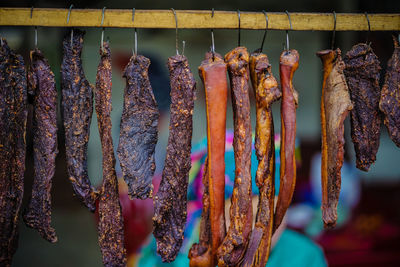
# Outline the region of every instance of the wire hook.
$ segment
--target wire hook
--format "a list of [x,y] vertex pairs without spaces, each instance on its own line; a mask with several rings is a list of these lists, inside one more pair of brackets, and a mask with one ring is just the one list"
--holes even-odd
[[[215,49],[214,36],[213,27],[211,30],[211,45],[212,59],[214,62],[215,58]],[[215,17],[214,16],[214,8],[212,8],[211,18]]]
[[369,37],[371,30],[369,17],[367,12],[365,12],[365,14],[368,24],[368,30],[366,43],[368,43]]
[[[35,28],[34,43],[36,49],[37,47],[38,37],[37,26],[35,26],[34,30]],[[30,15],[30,19],[32,19],[33,15],[33,12],[34,6],[31,7]]]
[[175,19],[176,29],[176,41],[175,39],[176,43],[176,55],[179,55],[178,48],[178,22],[176,13],[174,9],[175,8],[171,8],[172,11]]
[[262,52],[264,44],[267,34],[269,21],[268,20],[268,16],[265,10],[262,10],[263,14],[264,13],[266,21],[266,26],[262,41],[261,46],[259,50],[261,51],[259,52]]
[[[134,31],[134,47],[133,54],[136,58],[137,52],[137,29],[135,26]],[[132,23],[134,23],[135,12],[135,8],[133,8],[132,11]]]
[[238,8],[237,12],[238,18],[238,45],[240,48],[240,38],[241,40],[240,36],[241,22],[240,14],[240,11]]
[[[101,39],[101,51],[103,51],[104,47],[103,48],[104,34],[105,29],[104,27],[102,28]],[[102,12],[102,17],[100,26],[104,26],[103,25],[104,21],[104,15],[106,7],[103,7]]]
[[[72,3],[69,8],[69,10],[67,16],[67,24],[69,24],[71,11],[74,5]],[[70,40],[71,39],[70,41],[71,45],[71,50],[73,46],[73,27],[71,30],[71,36]]]
[[[288,30],[286,30],[286,50],[289,50],[289,37]],[[290,30],[294,29],[292,27],[292,25],[291,18],[289,13],[286,9],[285,13],[287,14],[290,26]]]
[[334,25],[332,36],[331,45],[331,50],[335,49],[334,48],[335,41],[336,25],[337,20],[336,17],[336,13],[337,12],[333,11]]

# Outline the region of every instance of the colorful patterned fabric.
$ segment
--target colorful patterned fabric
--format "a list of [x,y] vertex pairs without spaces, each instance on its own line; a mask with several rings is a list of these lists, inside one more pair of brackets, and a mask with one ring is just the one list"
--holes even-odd
[[[184,236],[185,236],[181,250],[175,261],[171,263],[162,263],[161,259],[156,252],[156,243],[154,237],[151,235],[138,256],[138,266],[144,266],[148,267],[155,266],[189,266],[188,252],[193,243],[198,242],[199,231],[199,227],[202,205],[202,194],[203,190],[202,179],[204,163],[206,158],[207,150],[207,139],[205,138],[193,146],[191,155],[192,163],[192,167],[189,176],[188,203],[188,214],[187,223]],[[234,182],[234,174],[235,168],[233,146],[233,131],[227,131],[226,138],[225,163],[226,167],[225,172],[225,198],[229,199],[232,193]],[[319,253],[314,253],[315,258],[314,262],[324,262],[323,253],[314,243],[301,235],[285,231],[278,243],[276,247],[289,245],[294,242],[307,251],[310,247]],[[280,141],[280,137],[277,133],[275,136],[275,150],[276,166],[275,178],[276,196],[279,192],[279,176],[280,160],[279,155]],[[255,183],[255,178],[258,162],[255,153],[254,145],[252,145],[251,169],[252,179],[252,193],[258,196],[258,189]],[[278,252],[272,253],[270,262],[274,262],[273,258],[276,258],[275,263],[281,260],[277,260],[283,256]],[[298,142],[296,142],[296,160],[299,160],[299,154]],[[302,266],[326,266],[323,264],[314,264],[310,263]],[[281,264],[278,266],[291,266]],[[254,144],[254,133],[253,140],[252,144]],[[303,239],[308,241],[304,243]],[[274,267],[279,265],[270,265]]]

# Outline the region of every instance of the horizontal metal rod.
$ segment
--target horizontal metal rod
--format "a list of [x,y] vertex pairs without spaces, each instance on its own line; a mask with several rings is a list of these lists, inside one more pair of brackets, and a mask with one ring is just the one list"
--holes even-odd
[[[104,22],[101,26],[102,16],[102,9],[71,9],[69,24],[66,19],[70,9],[38,8],[0,8],[0,26],[37,26],[56,27],[105,27],[128,28],[152,28],[175,29],[174,13],[170,10],[134,10],[134,20],[132,20],[132,10],[126,9],[106,9],[104,15]],[[211,18],[211,11],[197,10],[176,10],[178,22],[178,28],[183,29],[237,29],[239,24],[237,11],[215,11]],[[334,18],[333,13],[295,13],[290,13],[293,30],[300,31],[332,31],[334,26]],[[366,14],[336,13],[336,31],[369,31]],[[371,31],[400,31],[400,14],[368,14]],[[266,20],[263,12],[248,12],[240,11],[240,29],[266,29]],[[268,12],[268,28],[275,30],[290,30],[288,15],[284,12]]]

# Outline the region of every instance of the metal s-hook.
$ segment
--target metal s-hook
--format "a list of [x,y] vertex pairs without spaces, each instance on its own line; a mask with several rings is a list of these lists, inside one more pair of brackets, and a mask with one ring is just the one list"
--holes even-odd
[[[215,49],[214,36],[213,27],[211,30],[211,45],[212,59],[214,62],[215,56]],[[212,8],[211,18],[215,17],[214,16],[214,8]]]
[[171,8],[172,11],[174,16],[176,27],[176,36],[175,40],[176,42],[175,41],[176,45],[176,55],[179,55],[178,48],[178,22],[176,13],[174,9],[175,8]]
[[[134,31],[134,45],[133,54],[135,57],[136,59],[137,51],[137,29],[135,26]],[[134,23],[135,9],[134,7],[132,10],[132,23]]]
[[240,41],[241,37],[240,39],[241,35],[240,37],[241,22],[240,14],[240,10],[238,8],[237,12],[238,18],[238,47],[240,47]]
[[[289,47],[289,37],[288,30],[286,30],[286,50],[287,50],[291,49]],[[290,30],[294,29],[292,27],[292,25],[291,18],[289,13],[286,9],[285,13],[287,14],[290,26]]]
[[262,52],[264,44],[266,37],[267,34],[269,21],[268,20],[268,16],[265,10],[262,10],[262,11],[265,16],[266,22],[266,26],[262,41],[261,46],[259,50],[260,50],[260,54]]
[[[103,53],[104,46],[103,48],[104,34],[105,29],[104,27],[102,28],[101,39],[101,50]],[[102,17],[100,26],[104,26],[103,25],[104,21],[104,15],[106,7],[103,7],[102,12]]]
[[331,45],[331,50],[335,49],[334,48],[335,41],[336,25],[337,20],[336,17],[336,13],[337,12],[333,11],[334,25],[332,36]]
[[[71,4],[69,8],[69,10],[67,16],[67,24],[69,24],[71,11],[73,7],[73,4]],[[71,39],[70,37],[71,48],[72,50],[73,42],[73,27],[71,30]]]
[[[38,37],[37,37],[38,35],[37,26],[35,26],[35,30],[34,41],[35,48],[37,48]],[[32,5],[30,13],[30,19],[32,19],[33,15],[33,11],[34,7]]]
[[368,44],[369,37],[371,30],[370,22],[369,17],[367,12],[365,12],[365,16],[368,24],[368,30],[366,44]]

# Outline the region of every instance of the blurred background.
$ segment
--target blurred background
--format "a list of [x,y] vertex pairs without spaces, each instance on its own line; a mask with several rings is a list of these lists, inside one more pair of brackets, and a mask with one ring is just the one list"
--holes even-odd
[[[297,112],[297,134],[300,151],[297,185],[293,203],[287,219],[288,227],[308,236],[321,246],[329,266],[395,266],[400,260],[400,171],[399,163],[400,151],[388,137],[386,128],[382,125],[380,144],[376,162],[367,173],[355,169],[355,159],[348,118],[345,125],[346,145],[346,161],[342,173],[343,188],[340,201],[338,226],[333,230],[324,232],[320,212],[320,97],[322,81],[322,65],[315,53],[320,50],[330,48],[332,32],[289,32],[290,47],[300,52],[300,65],[294,76],[294,85],[299,94],[299,106]],[[73,195],[71,186],[66,173],[64,140],[62,125],[59,119],[59,151],[56,174],[53,180],[53,222],[59,241],[55,244],[47,243],[33,230],[20,223],[19,249],[14,257],[13,266],[101,266],[101,257],[97,239],[96,223],[93,215],[82,206]],[[261,0],[243,1],[232,0],[172,1],[151,0],[143,1],[97,1],[91,0],[69,1],[0,1],[2,7],[68,8],[72,4],[77,8],[108,8],[167,9],[173,7],[177,10],[183,9],[260,11],[264,9],[268,12],[311,12],[400,13],[400,1],[346,0],[331,1],[297,0],[265,1]],[[162,172],[168,135],[169,113],[169,80],[166,65],[167,58],[175,54],[175,30],[147,29],[138,29],[138,53],[151,58],[150,77],[161,114],[159,126],[159,139],[156,150],[157,176]],[[134,38],[134,29],[117,29],[107,28],[104,35],[109,38],[113,59],[113,92],[112,130],[115,150],[118,144],[119,130],[125,82],[122,77],[122,72],[132,53]],[[210,30],[179,30],[179,40],[186,42],[185,52],[197,82],[197,97],[194,114],[193,146],[206,136],[206,118],[203,86],[197,75],[197,69],[210,46],[211,40]],[[126,238],[133,239],[128,252],[135,253],[151,232],[151,201],[128,201],[126,193],[121,199],[125,214],[125,223],[132,230]],[[56,78],[58,91],[60,89],[60,68],[62,57],[62,40],[68,29],[38,27],[38,47],[48,59]],[[99,57],[101,28],[86,28],[82,57],[86,78],[94,84]],[[29,50],[34,49],[34,27],[0,27],[0,35],[6,38],[10,47],[22,55],[27,63],[29,58]],[[89,175],[93,184],[99,186],[102,180],[101,149],[96,117],[93,113],[89,146]],[[382,65],[382,82],[387,62],[393,51],[391,32],[371,32],[368,38]],[[285,41],[285,31],[270,31],[267,36],[264,49],[270,60],[274,75],[278,78],[279,57]],[[214,30],[216,52],[223,55],[237,46],[238,30]],[[336,46],[340,48],[343,56],[355,43],[367,41],[367,32],[336,32]],[[241,44],[251,52],[260,47],[263,30],[241,30]],[[30,194],[33,176],[32,141],[28,127],[27,170],[26,168],[24,207]],[[280,128],[280,103],[273,106],[276,133]],[[228,99],[227,128],[232,128],[232,108]],[[251,94],[252,108],[252,125],[255,126],[255,113],[254,96]],[[118,161],[115,169],[121,174]]]

